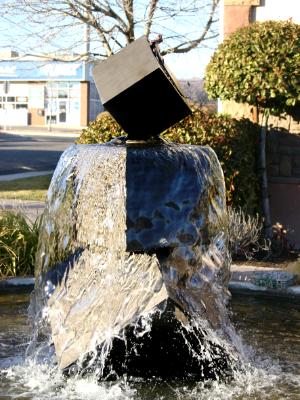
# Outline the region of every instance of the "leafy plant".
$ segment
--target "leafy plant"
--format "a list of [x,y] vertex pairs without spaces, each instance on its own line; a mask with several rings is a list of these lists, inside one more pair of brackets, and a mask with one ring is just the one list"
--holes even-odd
[[279,115],[283,113],[292,113],[300,106],[300,26],[290,21],[267,21],[250,25],[237,31],[231,35],[218,47],[206,69],[206,78],[205,87],[210,97],[226,100],[230,99],[240,103],[247,103],[254,106],[261,111],[262,116],[260,138],[260,152],[259,162],[262,207],[264,219],[265,236],[272,238],[272,231],[267,183],[266,164],[266,134],[268,126],[268,119],[270,114]]
[[277,223],[272,226],[272,231],[273,233],[271,242],[271,246],[272,256],[276,258],[285,258],[293,256],[294,245],[292,244],[288,238],[287,233],[288,235],[288,230],[281,224],[277,222]]
[[125,133],[117,122],[113,118],[108,112],[103,112],[97,116],[96,120],[90,122],[87,128],[83,129],[80,136],[76,142],[78,144],[87,144],[104,143],[110,141],[112,138],[125,135]]
[[0,277],[5,277],[12,276],[33,274],[34,270],[35,255],[37,247],[39,226],[39,219],[32,223],[20,212],[16,213],[12,211],[2,210],[0,212]]

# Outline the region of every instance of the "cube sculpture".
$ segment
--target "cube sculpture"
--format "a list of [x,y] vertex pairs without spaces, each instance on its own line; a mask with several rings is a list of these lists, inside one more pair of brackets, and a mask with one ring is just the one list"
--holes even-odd
[[94,67],[93,72],[94,79],[104,108],[114,117],[128,135],[128,139],[139,140],[146,140],[150,137],[159,135],[163,131],[188,115],[191,111],[177,85],[166,68],[155,45],[151,45],[147,39],[143,36],[106,60],[98,62]]

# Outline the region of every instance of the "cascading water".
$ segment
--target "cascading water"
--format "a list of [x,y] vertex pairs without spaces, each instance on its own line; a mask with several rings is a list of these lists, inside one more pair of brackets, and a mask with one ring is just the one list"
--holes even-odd
[[[150,225],[146,211],[136,219],[131,209],[130,228],[120,232],[128,222],[122,214],[128,207],[120,196],[126,193],[126,158],[128,146],[122,145],[73,146],[64,154],[56,171],[49,192],[39,246],[38,279],[30,313],[35,325],[35,337],[31,343],[25,317],[26,310],[22,296],[0,296],[0,400],[16,399],[29,400],[174,400],[214,400],[299,399],[300,368],[298,358],[300,343],[297,333],[300,327],[299,307],[274,303],[260,304],[257,299],[251,304],[234,302],[236,321],[248,343],[254,344],[258,351],[244,345],[232,329],[225,311],[227,268],[226,238],[222,233],[222,213],[217,205],[222,205],[222,185],[210,192],[215,200],[205,207],[200,206],[196,209],[211,219],[200,219],[201,224],[193,225],[197,218],[188,218],[188,225],[198,226],[204,240],[196,243],[202,251],[199,265],[194,263],[192,255],[195,250],[191,241],[182,242],[185,231],[170,237],[174,229],[165,229],[161,249],[153,240],[143,253],[140,248],[128,253],[128,247],[142,243],[143,227],[148,232]],[[64,356],[62,349],[67,340],[76,358],[86,346],[87,356],[82,357],[67,378],[57,364],[64,358],[57,359],[53,346],[53,337],[60,355]],[[193,198],[195,192],[179,191],[182,196],[167,201],[160,216],[174,224],[181,220],[167,213],[179,212],[186,196]],[[196,158],[204,155],[201,165],[202,177],[214,166],[219,170],[215,157],[209,149],[198,149]],[[129,371],[144,373],[170,371],[163,379],[127,379],[127,366]],[[153,147],[148,158],[154,160],[153,152],[177,152],[177,147]],[[168,343],[176,344],[179,356],[175,361],[171,351],[164,357],[161,347],[169,350]],[[187,370],[183,367],[187,358],[191,365],[190,372],[199,371],[198,375],[187,374],[174,381],[177,370],[183,375]],[[73,325],[75,319],[79,324],[74,331],[74,339],[64,335]],[[183,145],[183,152],[192,153],[195,148]],[[143,370],[135,361],[137,355],[141,355]],[[207,379],[202,382],[191,382],[192,378],[201,379],[204,375]],[[176,193],[184,180],[176,186],[170,183]],[[120,180],[109,178],[111,174],[119,174]],[[99,231],[106,232],[106,241],[102,236],[98,237]],[[210,242],[203,226],[212,234]],[[109,246],[120,253],[110,254]],[[169,173],[176,175],[176,169],[169,168]],[[116,380],[98,380],[105,376]],[[146,182],[141,197],[146,196]],[[73,347],[73,341],[78,340],[78,348]],[[163,194],[162,186],[158,192],[160,199]],[[201,187],[199,200],[205,195]],[[151,204],[157,208],[155,197]],[[153,224],[152,229],[163,227]],[[189,226],[188,232],[196,232]],[[164,360],[173,360],[168,365]],[[215,183],[210,175],[209,182]],[[154,370],[157,363],[161,368]],[[165,178],[162,172],[160,182]],[[99,219],[106,222],[99,225]],[[188,256],[179,258],[178,254]]]
[[[236,367],[236,356],[230,346],[231,329],[226,309],[229,260],[227,249],[225,193],[222,170],[212,149],[193,146],[182,146],[166,143],[159,140],[145,144],[117,140],[106,145],[74,146],[68,149],[61,158],[50,185],[46,210],[44,214],[37,257],[37,282],[33,302],[36,337],[47,334],[52,338],[59,367],[68,373],[97,371],[98,376],[113,378],[126,374],[131,376],[190,379],[227,379]],[[219,337],[212,331],[218,329]]]

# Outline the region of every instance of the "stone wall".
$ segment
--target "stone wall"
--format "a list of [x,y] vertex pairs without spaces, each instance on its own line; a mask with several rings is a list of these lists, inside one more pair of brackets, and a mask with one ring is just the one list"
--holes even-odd
[[293,134],[283,131],[271,131],[269,135],[267,143],[268,167],[268,172],[270,179],[292,180],[295,181],[299,180],[300,184],[300,134]]
[[273,131],[268,133],[267,150],[267,156],[270,200],[272,224],[280,223],[288,232],[287,236],[291,245],[300,250],[300,134],[292,134],[286,131]]

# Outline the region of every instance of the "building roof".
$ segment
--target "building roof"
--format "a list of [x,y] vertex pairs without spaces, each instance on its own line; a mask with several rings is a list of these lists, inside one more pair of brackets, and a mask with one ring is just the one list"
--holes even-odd
[[19,56],[17,52],[7,51],[0,51],[0,80],[19,81],[37,81],[62,80],[75,81],[92,80],[91,68],[93,63],[91,62],[87,64],[85,61],[81,60],[74,56],[67,56],[63,59],[57,60],[52,57],[54,56],[44,56],[40,57],[31,55]]

